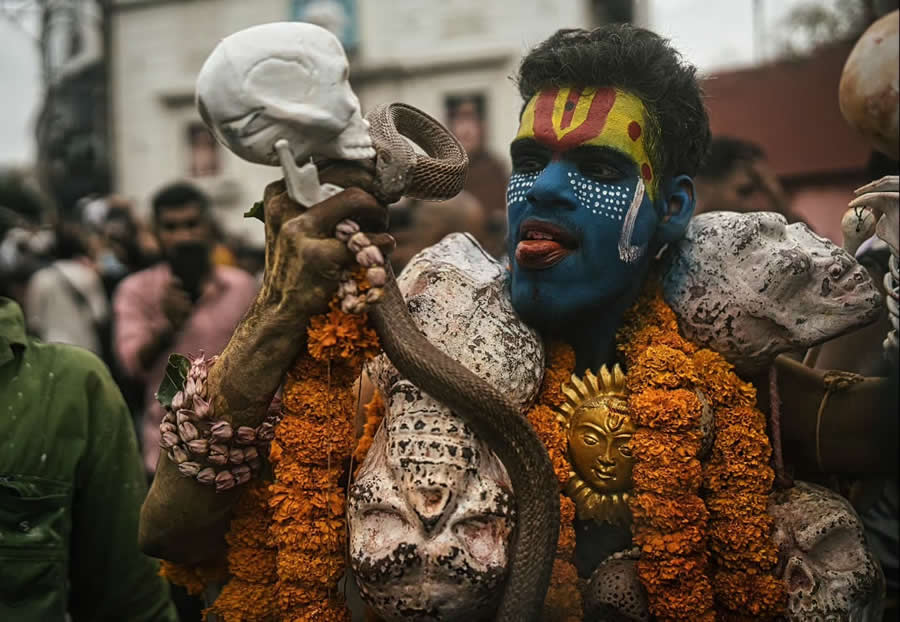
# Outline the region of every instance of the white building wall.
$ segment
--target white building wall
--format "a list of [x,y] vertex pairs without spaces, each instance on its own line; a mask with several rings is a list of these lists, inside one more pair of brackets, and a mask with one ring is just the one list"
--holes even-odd
[[[360,44],[352,62],[351,81],[359,95],[364,111],[381,102],[401,101],[414,105],[443,121],[445,96],[478,91],[487,97],[488,147],[506,159],[509,140],[516,130],[520,101],[511,79],[523,53],[561,27],[591,27],[587,0],[519,0],[515,2],[476,0],[357,0]],[[189,154],[186,133],[188,124],[200,120],[193,103],[194,79],[208,53],[223,36],[252,25],[290,18],[290,0],[204,0],[156,2],[121,0],[116,1],[111,23],[114,148],[117,191],[135,198],[145,216],[149,211],[149,196],[164,183],[187,177]],[[241,216],[261,195],[266,183],[280,177],[279,169],[249,164],[220,149],[221,175],[193,180],[210,193],[216,204],[218,218],[227,230],[261,246],[264,232],[261,224]]]

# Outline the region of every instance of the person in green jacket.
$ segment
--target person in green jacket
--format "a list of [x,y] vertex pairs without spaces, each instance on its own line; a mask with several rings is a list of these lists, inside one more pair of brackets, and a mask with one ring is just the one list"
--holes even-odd
[[106,366],[88,350],[60,344],[47,344],[26,335],[23,314],[16,302],[0,296],[0,620],[31,622],[82,621],[177,622],[166,582],[158,575],[158,562],[140,552],[137,543],[138,513],[147,488],[128,409]]

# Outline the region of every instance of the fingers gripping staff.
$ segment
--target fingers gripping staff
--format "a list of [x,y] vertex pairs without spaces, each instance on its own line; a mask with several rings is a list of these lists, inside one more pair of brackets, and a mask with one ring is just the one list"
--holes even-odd
[[[320,184],[316,160],[352,160],[375,174],[373,193],[383,202],[392,202],[404,195],[439,201],[454,196],[464,183],[468,159],[459,143],[434,119],[410,106],[395,104],[378,107],[364,121],[357,97],[349,87],[347,60],[338,40],[324,29],[306,23],[275,23],[252,27],[229,36],[218,45],[204,65],[197,80],[197,104],[204,119],[220,142],[246,161],[282,166],[290,198],[307,208],[319,203],[342,189],[335,184]],[[534,620],[540,615],[552,568],[559,523],[558,486],[549,458],[532,427],[505,395],[433,346],[415,326],[377,240],[361,231],[356,221],[345,217],[336,225],[335,236],[348,246],[374,287],[361,298],[347,274],[334,275],[341,280],[342,309],[356,313],[371,305],[371,318],[384,350],[398,371],[422,390],[458,413],[500,458],[509,473],[517,502],[518,528],[512,541],[508,577],[498,612],[498,620]],[[413,150],[410,140],[422,148],[424,155]]]

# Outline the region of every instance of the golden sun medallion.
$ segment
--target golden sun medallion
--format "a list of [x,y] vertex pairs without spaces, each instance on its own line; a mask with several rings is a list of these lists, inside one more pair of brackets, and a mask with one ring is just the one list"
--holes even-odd
[[603,365],[597,377],[589,369],[581,379],[574,374],[562,390],[566,398],[558,418],[566,430],[571,473],[564,492],[574,501],[578,519],[625,525],[631,521],[627,502],[632,486],[632,470],[634,462],[629,443],[636,429],[628,414],[624,374],[617,363],[611,372]]

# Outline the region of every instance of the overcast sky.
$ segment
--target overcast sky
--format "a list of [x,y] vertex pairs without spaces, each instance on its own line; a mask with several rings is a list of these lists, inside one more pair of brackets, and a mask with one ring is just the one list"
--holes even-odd
[[[766,56],[772,53],[779,25],[792,7],[803,3],[833,4],[835,0],[761,0],[763,23],[770,49],[755,51],[753,41],[753,0],[637,0],[649,4],[649,28],[672,39],[676,47],[704,73],[754,63],[754,54]],[[33,128],[37,105],[41,95],[39,58],[33,37],[22,30],[36,30],[33,21],[26,20],[16,27],[0,13],[0,41],[4,42],[0,57],[0,139],[0,165],[29,164],[34,156]],[[22,5],[28,2],[11,2],[10,5]],[[564,3],[574,0],[556,0]]]

